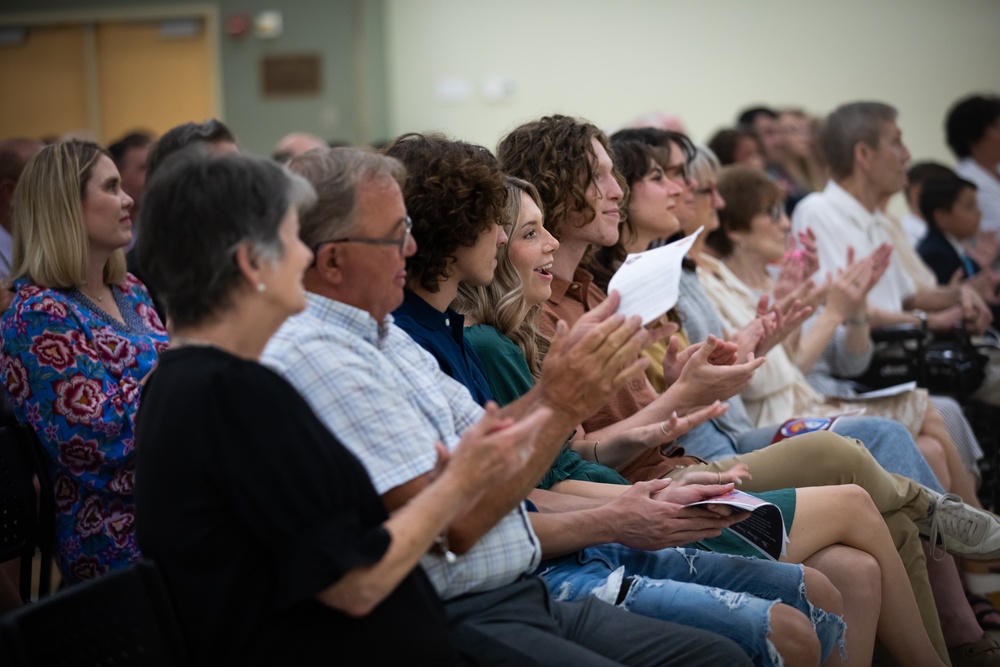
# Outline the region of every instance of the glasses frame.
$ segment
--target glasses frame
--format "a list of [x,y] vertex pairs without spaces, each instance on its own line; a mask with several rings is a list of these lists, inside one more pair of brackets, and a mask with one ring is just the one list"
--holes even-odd
[[767,209],[764,213],[768,215],[772,223],[776,224],[780,223],[782,217],[785,213],[785,206],[780,202]]
[[399,238],[382,238],[360,237],[343,237],[321,241],[312,248],[314,255],[317,255],[321,247],[327,244],[338,243],[359,243],[368,245],[383,246],[397,246],[401,256],[405,253],[405,249],[412,235],[413,222],[411,217],[408,214],[405,218],[405,233]]
[[663,167],[664,174],[666,178],[684,186],[689,187],[691,183],[691,175],[687,164],[686,162],[678,165]]

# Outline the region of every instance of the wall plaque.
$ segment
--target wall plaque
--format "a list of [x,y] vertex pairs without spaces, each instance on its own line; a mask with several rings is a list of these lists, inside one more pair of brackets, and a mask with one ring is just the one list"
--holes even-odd
[[262,61],[262,72],[263,92],[265,96],[314,95],[320,94],[320,55],[283,55],[281,56],[265,56]]

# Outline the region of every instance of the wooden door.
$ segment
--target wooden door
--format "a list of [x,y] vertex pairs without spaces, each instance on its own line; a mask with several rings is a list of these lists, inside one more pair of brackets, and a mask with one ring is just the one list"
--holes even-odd
[[200,18],[182,22],[196,28],[191,34],[184,30],[164,31],[164,22],[104,22],[97,25],[96,40],[100,114],[99,134],[103,141],[111,141],[129,131],[139,128],[151,130],[158,135],[180,123],[191,121],[200,122],[218,114],[214,99],[215,81],[205,24]]
[[68,133],[89,134],[105,144],[132,130],[143,129],[158,135],[180,123],[219,116],[216,44],[209,33],[217,23],[198,16],[113,19],[59,22],[52,18],[41,24],[26,26],[26,38],[19,43],[0,46],[0,138],[19,136],[49,139]]
[[17,136],[44,138],[89,129],[84,29],[82,25],[33,26],[26,30],[25,38],[21,43],[0,45],[0,138]]

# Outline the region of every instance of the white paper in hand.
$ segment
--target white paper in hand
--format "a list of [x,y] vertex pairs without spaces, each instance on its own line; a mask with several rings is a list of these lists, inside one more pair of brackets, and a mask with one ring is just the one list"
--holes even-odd
[[608,291],[617,290],[621,296],[617,312],[627,316],[640,315],[644,326],[661,316],[676,305],[679,295],[679,285],[681,274],[681,262],[691,246],[704,228],[700,227],[694,233],[670,244],[638,253],[629,254],[609,282]]

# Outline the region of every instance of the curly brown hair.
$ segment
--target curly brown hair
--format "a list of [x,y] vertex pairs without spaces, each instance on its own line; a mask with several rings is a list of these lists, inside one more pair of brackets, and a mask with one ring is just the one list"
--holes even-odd
[[[509,174],[526,180],[537,188],[545,211],[545,226],[557,239],[561,238],[561,228],[571,213],[582,213],[582,227],[596,218],[596,212],[586,199],[586,191],[594,179],[596,160],[592,143],[595,138],[611,156],[608,138],[598,127],[586,121],[563,115],[552,115],[520,125],[499,142],[497,155],[503,167]],[[627,185],[616,165],[612,173],[624,192],[628,191]]]
[[417,244],[417,252],[406,260],[410,280],[431,292],[437,292],[441,281],[451,276],[449,266],[456,258],[455,253],[458,248],[474,246],[481,233],[491,225],[503,224],[508,196],[506,177],[496,157],[486,147],[448,138],[441,134],[408,133],[393,140],[382,152],[401,161],[407,169],[408,178],[403,188],[404,202],[413,223],[412,234]]

